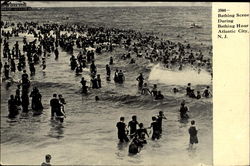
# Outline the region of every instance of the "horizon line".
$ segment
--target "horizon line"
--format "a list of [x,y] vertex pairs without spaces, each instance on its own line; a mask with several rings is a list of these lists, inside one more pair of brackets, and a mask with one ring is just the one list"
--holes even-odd
[[114,2],[108,1],[56,1],[58,2],[52,1],[24,1],[26,2],[28,6],[35,7],[61,7],[172,7],[186,7],[205,6],[203,7],[209,6],[210,8],[211,4],[212,3],[204,2],[169,2],[155,1],[157,2],[151,1],[143,1],[145,2],[137,1],[112,1]]
[[212,7],[210,6],[204,6],[200,5],[202,6],[77,6],[79,7],[73,6],[67,6],[69,7],[65,6],[45,6],[41,7],[37,6],[33,6],[32,8],[79,8],[94,7]]

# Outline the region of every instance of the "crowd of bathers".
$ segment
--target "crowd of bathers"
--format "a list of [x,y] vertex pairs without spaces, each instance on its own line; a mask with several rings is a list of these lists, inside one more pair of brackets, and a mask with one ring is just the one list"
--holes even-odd
[[[134,154],[138,153],[141,148],[142,148],[144,144],[147,144],[146,137],[146,136],[149,137],[149,132],[148,134],[147,129],[151,129],[152,127],[152,131],[153,131],[151,139],[153,140],[160,139],[162,132],[162,120],[166,118],[162,111],[160,111],[158,116],[153,116],[151,125],[147,128],[145,128],[143,123],[139,123],[137,120],[137,116],[134,115],[133,114],[131,122],[130,120],[127,126],[125,123],[125,119],[124,117],[120,117],[120,121],[118,122],[117,122],[116,126],[118,130],[118,138],[122,144],[125,140],[125,142],[129,142],[129,140],[128,135],[132,141],[129,147],[129,153]],[[137,126],[139,126],[139,129],[137,129]],[[130,129],[128,132],[128,127]]]
[[[123,60],[129,60],[130,65],[136,63],[136,59],[142,58],[152,63],[157,62],[162,64],[167,68],[174,70],[182,70],[189,66],[193,66],[200,70],[202,68],[208,71],[212,74],[211,70],[212,64],[211,58],[206,58],[201,50],[197,50],[187,43],[174,42],[167,40],[161,39],[157,36],[152,34],[143,33],[132,30],[102,27],[91,27],[86,25],[74,24],[41,24],[33,22],[15,23],[1,21],[1,43],[3,50],[3,58],[5,62],[3,68],[4,76],[4,80],[11,80],[10,73],[23,72],[21,80],[17,86],[16,95],[11,95],[8,103],[9,107],[9,117],[14,118],[18,113],[22,105],[22,112],[28,112],[29,102],[29,96],[32,100],[31,109],[38,111],[43,109],[42,100],[42,96],[37,88],[33,86],[33,91],[29,94],[29,89],[31,85],[27,71],[28,66],[31,76],[36,74],[36,67],[40,66],[44,71],[46,68],[46,58],[54,56],[55,60],[60,58],[59,50],[65,51],[69,56],[70,66],[71,70],[75,72],[76,76],[81,75],[84,68],[89,68],[91,79],[89,80],[90,86],[87,85],[87,81],[83,76],[80,82],[82,86],[81,93],[88,94],[89,88],[96,89],[102,88],[102,83],[101,76],[96,65],[96,56],[103,56],[103,52],[111,53],[117,48],[122,48],[125,52],[117,57],[109,56],[109,61],[106,65],[106,81],[112,81],[112,69],[114,70],[113,81],[119,84],[123,84],[125,80],[124,72],[120,69],[111,67],[114,63],[114,59]],[[149,89],[148,85],[144,80],[142,72],[135,80],[138,81],[138,88],[142,95],[152,95],[156,101],[164,99],[164,95],[158,89],[157,84],[154,84],[152,90]],[[55,115],[62,123],[65,116],[64,107],[66,103],[61,100],[61,94],[58,99],[55,93],[50,103],[52,119]],[[132,126],[139,124],[134,117],[128,126],[130,127],[130,136],[137,139],[133,139],[135,142],[141,139],[140,145],[146,142],[142,134],[144,130],[142,122],[139,125],[139,129],[136,129]],[[157,118],[153,116],[151,126],[153,129],[152,139],[159,139],[162,131],[161,126],[162,117],[164,117],[162,111]],[[210,97],[211,93],[208,86],[202,94],[197,90],[197,95],[188,83],[187,92],[187,97],[199,99],[203,96]],[[29,42],[25,35],[23,38],[23,48],[20,48],[20,42],[16,41],[12,49],[9,43],[9,39],[13,37],[18,37],[22,33],[33,35],[34,40]],[[122,117],[117,125],[118,129],[118,139],[128,141],[125,131],[124,124],[124,118]],[[180,118],[187,118],[188,109],[183,102],[180,109]],[[76,56],[74,48],[81,49]],[[173,88],[173,93],[178,93],[179,89]],[[1,57],[0,68],[2,74],[2,59]],[[206,49],[211,52],[211,47]],[[95,100],[99,100],[98,95]],[[4,30],[8,28],[12,30]]]

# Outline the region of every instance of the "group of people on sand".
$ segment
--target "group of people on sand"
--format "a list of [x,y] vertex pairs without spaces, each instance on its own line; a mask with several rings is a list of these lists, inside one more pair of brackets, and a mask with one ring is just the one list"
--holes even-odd
[[[129,142],[129,140],[131,140],[131,144],[129,146],[129,153],[133,154],[137,154],[143,146],[145,144],[147,144],[146,137],[146,136],[149,137],[149,132],[148,134],[147,129],[151,129],[152,127],[152,134],[151,139],[154,140],[160,139],[160,138],[162,134],[162,120],[166,118],[162,111],[160,111],[158,116],[153,116],[152,118],[152,122],[148,128],[145,128],[143,123],[139,123],[137,120],[137,116],[135,115],[132,116],[132,120],[130,121],[129,122],[127,126],[125,123],[125,119],[124,117],[120,117],[120,121],[118,122],[117,122],[116,126],[118,130],[118,138],[122,144],[125,140],[125,142]],[[138,129],[137,127],[138,125]],[[129,131],[128,129],[129,127]]]

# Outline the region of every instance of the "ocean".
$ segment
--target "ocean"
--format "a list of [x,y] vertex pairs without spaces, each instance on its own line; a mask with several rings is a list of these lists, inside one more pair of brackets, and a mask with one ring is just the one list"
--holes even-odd
[[[106,52],[96,56],[97,72],[101,74],[102,88],[97,90],[91,89],[90,94],[86,96],[81,94],[80,78],[84,76],[89,85],[89,70],[84,70],[81,76],[77,76],[70,68],[70,55],[60,50],[59,58],[56,62],[53,55],[46,60],[47,68],[44,72],[38,64],[36,68],[36,75],[31,78],[31,87],[37,86],[42,96],[42,102],[44,107],[43,114],[39,116],[33,116],[32,111],[27,114],[20,114],[16,120],[8,120],[8,106],[7,102],[10,94],[15,94],[16,83],[7,89],[5,80],[1,84],[1,160],[2,164],[26,165],[38,165],[44,160],[44,156],[49,153],[52,157],[51,164],[56,165],[197,165],[201,164],[212,165],[213,157],[213,127],[212,98],[196,100],[185,97],[185,86],[189,81],[196,90],[202,90],[208,85],[212,87],[212,80],[207,72],[203,71],[199,74],[191,70],[179,72],[170,71],[160,68],[158,63],[151,63],[143,59],[138,59],[135,64],[131,64],[127,61],[120,60],[115,56],[125,51],[118,47],[113,53]],[[35,11],[1,12],[1,21],[35,21],[53,23],[72,23],[76,22],[93,26],[114,27],[124,29],[131,29],[147,33],[154,33],[164,39],[184,43],[190,43],[194,50],[202,50],[208,57],[208,48],[212,46],[211,7],[86,7],[82,8],[47,8]],[[124,116],[127,124],[131,119],[132,115],[137,115],[138,121],[144,123],[145,128],[150,126],[152,116],[156,115],[162,110],[167,118],[163,123],[163,134],[160,140],[152,141],[148,138],[148,142],[138,155],[128,156],[128,144],[118,144],[116,124],[119,120],[120,116]],[[65,109],[67,117],[64,123],[60,124],[50,120],[50,108],[49,103],[53,93],[62,94],[67,103]],[[156,101],[148,96],[141,96],[138,91],[136,77],[142,72],[150,86],[157,84],[165,97],[163,101]],[[105,80],[105,66],[109,61],[110,56],[114,56],[114,63],[111,74],[113,77],[115,68],[123,69],[126,79],[122,86]],[[189,138],[188,129],[190,125],[190,120],[195,120],[199,129],[198,135],[199,143],[195,150],[188,150]],[[190,118],[189,123],[180,123],[179,112],[180,103],[184,98],[190,110],[189,114]],[[11,48],[15,41],[20,41],[20,48],[22,48],[22,37],[27,34],[23,34],[16,38],[9,39]],[[12,76],[16,82],[20,79],[22,73],[18,72]],[[201,29],[189,28],[192,23],[202,25]],[[174,87],[180,88],[180,93],[175,94],[170,90]],[[94,101],[95,96],[99,96],[100,101]],[[77,55],[79,50],[75,49],[73,55]],[[28,40],[33,40],[33,36],[28,36]],[[177,39],[177,35],[182,36]]]

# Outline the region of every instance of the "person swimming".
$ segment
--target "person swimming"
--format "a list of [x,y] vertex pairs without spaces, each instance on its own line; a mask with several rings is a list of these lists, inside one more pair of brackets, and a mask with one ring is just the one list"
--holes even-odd
[[129,63],[130,64],[134,64],[135,63],[135,59],[133,58],[132,57]]
[[180,91],[176,88],[173,88],[173,92],[176,93]]
[[164,99],[164,97],[161,93],[161,91],[157,91],[157,95],[155,96],[155,100],[160,100]]

